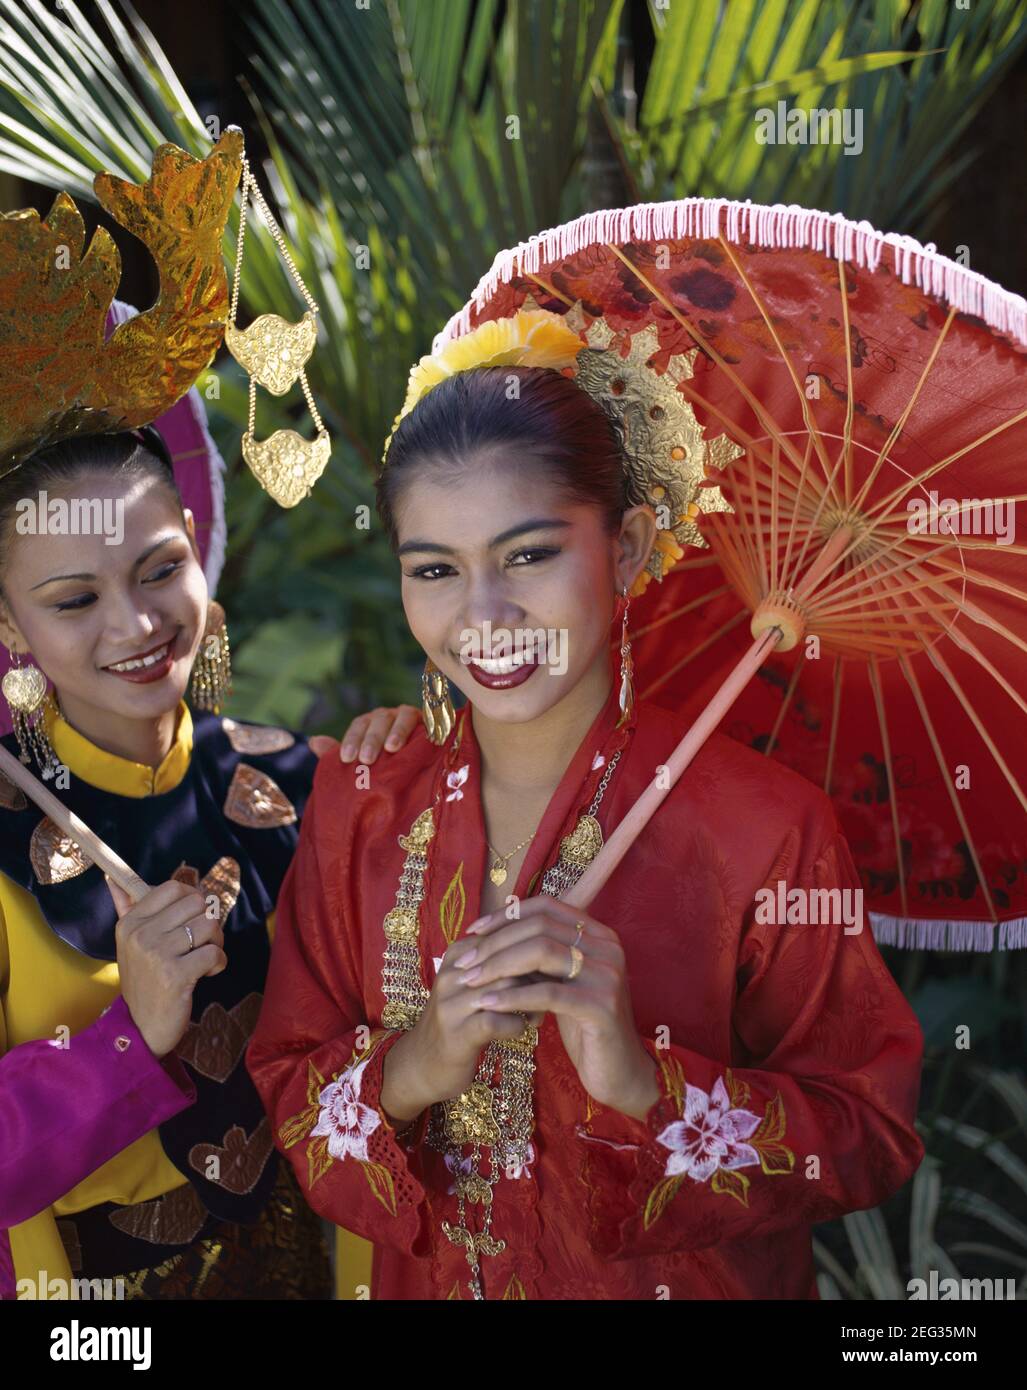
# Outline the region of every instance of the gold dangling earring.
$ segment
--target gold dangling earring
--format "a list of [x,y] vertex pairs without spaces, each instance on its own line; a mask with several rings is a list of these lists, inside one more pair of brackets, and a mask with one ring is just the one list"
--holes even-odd
[[58,712],[53,698],[48,691],[46,678],[41,669],[33,664],[22,666],[19,654],[12,649],[11,655],[14,665],[6,672],[0,685],[9,707],[13,729],[19,746],[21,763],[29,765],[34,754],[42,780],[51,780],[60,765],[49,739],[46,727],[46,715],[51,712],[56,716]]
[[453,728],[455,716],[448,678],[427,657],[422,677],[422,713],[429,740],[436,745],[442,745]]
[[625,603],[622,621],[622,628],[620,650],[621,659],[620,674],[619,705],[622,714],[616,726],[619,727],[632,717],[634,705],[633,663],[627,625],[628,611],[630,603],[626,584],[622,591]]
[[[327,465],[331,451],[331,440],[317,409],[304,369],[316,344],[318,307],[304,283],[245,157],[242,161],[241,209],[229,317],[225,332],[225,345],[249,376],[249,405],[247,429],[242,440],[243,458],[263,488],[281,507],[291,507],[307,496]],[[290,275],[308,307],[299,323],[291,323],[276,314],[262,314],[244,331],[236,326],[248,205],[251,192],[263,216]],[[299,380],[317,434],[309,442],[293,429],[278,429],[265,441],[255,439],[256,387],[258,383],[277,397],[284,394]]]
[[225,611],[218,602],[210,600],[204,632],[192,672],[190,694],[192,703],[198,708],[220,714],[221,707],[231,690],[231,661]]

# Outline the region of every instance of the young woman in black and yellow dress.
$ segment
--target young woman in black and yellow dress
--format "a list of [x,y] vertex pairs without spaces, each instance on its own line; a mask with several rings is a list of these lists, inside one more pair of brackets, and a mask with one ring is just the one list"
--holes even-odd
[[[8,1284],[39,1297],[54,1279],[126,1277],[126,1297],[328,1297],[328,1272],[316,1222],[275,1158],[266,1119],[241,1061],[262,995],[278,888],[293,853],[317,755],[301,736],[224,719],[207,709],[219,696],[217,606],[209,604],[191,513],[184,512],[170,466],[152,441],[123,433],[71,441],[36,454],[0,484],[0,634],[23,672],[25,651],[55,687],[35,727],[21,741],[45,772],[57,766],[56,793],[155,888],[134,906],[9,782],[2,789],[0,853],[0,1154],[0,1229],[9,1228]],[[17,529],[17,499],[37,495],[119,500],[125,506],[123,543],[109,546],[102,535],[21,535]],[[342,756],[372,762],[391,727],[390,748],[403,741],[418,716],[406,708],[365,716],[348,730]],[[192,675],[193,709],[183,699]]]
[[[58,769],[52,787],[153,889],[134,905],[11,782],[0,782],[0,1268],[4,1296],[47,1297],[72,1279],[125,1278],[125,1297],[330,1297],[329,1269],[318,1224],[275,1154],[267,1121],[241,1059],[262,998],[279,885],[292,856],[318,755],[300,735],[222,718],[203,705],[217,705],[224,680],[218,606],[209,603],[191,512],[184,511],[170,465],[153,436],[124,432],[68,441],[36,453],[0,482],[0,634],[22,675],[7,685],[17,696],[39,669],[54,687],[34,726],[2,740],[9,749],[35,757],[40,774]],[[122,543],[109,545],[103,535],[19,534],[18,499],[44,494],[52,498],[118,501],[125,508]],[[348,730],[342,756],[373,762],[388,732],[390,748],[403,742],[419,715],[406,707],[359,718]],[[184,701],[191,677],[193,708]]]
[[[251,377],[279,393],[300,376],[313,412],[303,367],[313,347],[315,307],[252,178],[239,129],[229,126],[202,160],[169,143],[158,147],[145,185],[99,173],[93,190],[102,207],[149,249],[160,277],[156,303],[126,321],[111,303],[121,273],[117,246],[101,227],[86,247],[84,219],[64,192],[44,219],[31,209],[0,217],[0,636],[14,660],[2,683],[15,730],[3,743],[49,781],[58,797],[151,888],[134,905],[12,781],[0,778],[0,1297],[74,1297],[76,1279],[124,1279],[116,1296],[151,1298],[330,1297],[328,1261],[317,1224],[275,1154],[267,1121],[242,1059],[263,994],[277,890],[292,857],[318,754],[302,736],[219,717],[229,658],[223,611],[209,600],[191,513],[184,509],[166,447],[153,428],[209,367],[223,338]],[[242,331],[235,328],[246,206],[252,190],[310,310],[295,328],[273,315]],[[321,422],[311,445],[290,429],[254,442],[252,413],[242,455],[282,506],[300,502],[329,460],[330,442]],[[350,726],[341,755],[373,762],[389,729],[398,748],[417,717],[403,708],[366,715]],[[234,284],[230,295],[221,242],[241,177],[243,197]],[[59,530],[26,524],[58,500],[77,523]]]

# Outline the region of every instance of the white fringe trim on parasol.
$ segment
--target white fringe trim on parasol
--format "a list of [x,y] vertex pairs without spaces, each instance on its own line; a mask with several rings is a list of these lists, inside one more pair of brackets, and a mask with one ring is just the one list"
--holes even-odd
[[688,198],[587,213],[497,254],[490,270],[482,277],[467,304],[452,317],[432,342],[435,354],[451,339],[471,330],[471,308],[480,309],[499,286],[524,271],[537,271],[542,264],[606,242],[621,245],[634,241],[658,241],[689,237],[713,238],[719,236],[739,245],[746,242],[769,248],[804,247],[875,271],[886,249],[891,249],[892,267],[904,283],[914,284],[959,310],[983,319],[990,327],[1027,345],[1027,299],[1009,292],[982,275],[939,254],[933,242],[925,246],[910,236],[877,231],[870,223],[793,205],[769,206],[723,199]]
[[1009,950],[1027,947],[1027,916],[997,923],[977,921],[939,920],[904,918],[870,912],[869,917],[874,937],[878,944],[910,949],[987,952],[995,948],[995,931],[998,926],[997,950]]

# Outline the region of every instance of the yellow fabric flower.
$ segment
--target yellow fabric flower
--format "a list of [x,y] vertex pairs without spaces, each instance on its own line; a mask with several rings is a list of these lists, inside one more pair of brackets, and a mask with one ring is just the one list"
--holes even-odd
[[565,324],[561,315],[547,310],[519,310],[509,318],[484,323],[470,333],[449,342],[439,354],[423,356],[410,372],[406,397],[385,445],[385,453],[398,425],[424,395],[446,378],[461,371],[489,366],[520,365],[560,369],[573,365],[585,344],[579,335]]

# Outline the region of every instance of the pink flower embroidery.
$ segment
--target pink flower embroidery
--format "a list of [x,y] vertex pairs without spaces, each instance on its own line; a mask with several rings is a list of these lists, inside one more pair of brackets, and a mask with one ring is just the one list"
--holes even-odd
[[759,1116],[745,1109],[732,1109],[723,1078],[719,1078],[708,1096],[701,1088],[687,1084],[682,1119],[667,1126],[657,1137],[657,1141],[671,1151],[665,1170],[665,1177],[683,1174],[698,1182],[705,1182],[719,1169],[735,1169],[760,1163],[755,1148],[741,1141],[750,1137],[760,1123]]
[[445,798],[447,802],[462,799],[464,794],[460,789],[467,780],[469,773],[469,764],[447,775],[447,786],[451,789],[449,795]]
[[368,1161],[367,1137],[381,1124],[381,1118],[377,1111],[361,1103],[359,1099],[362,1073],[367,1065],[365,1061],[344,1071],[337,1080],[320,1091],[318,1098],[321,1107],[316,1125],[310,1131],[311,1136],[328,1136],[328,1153],[337,1159],[343,1159],[351,1155],[364,1163]]

